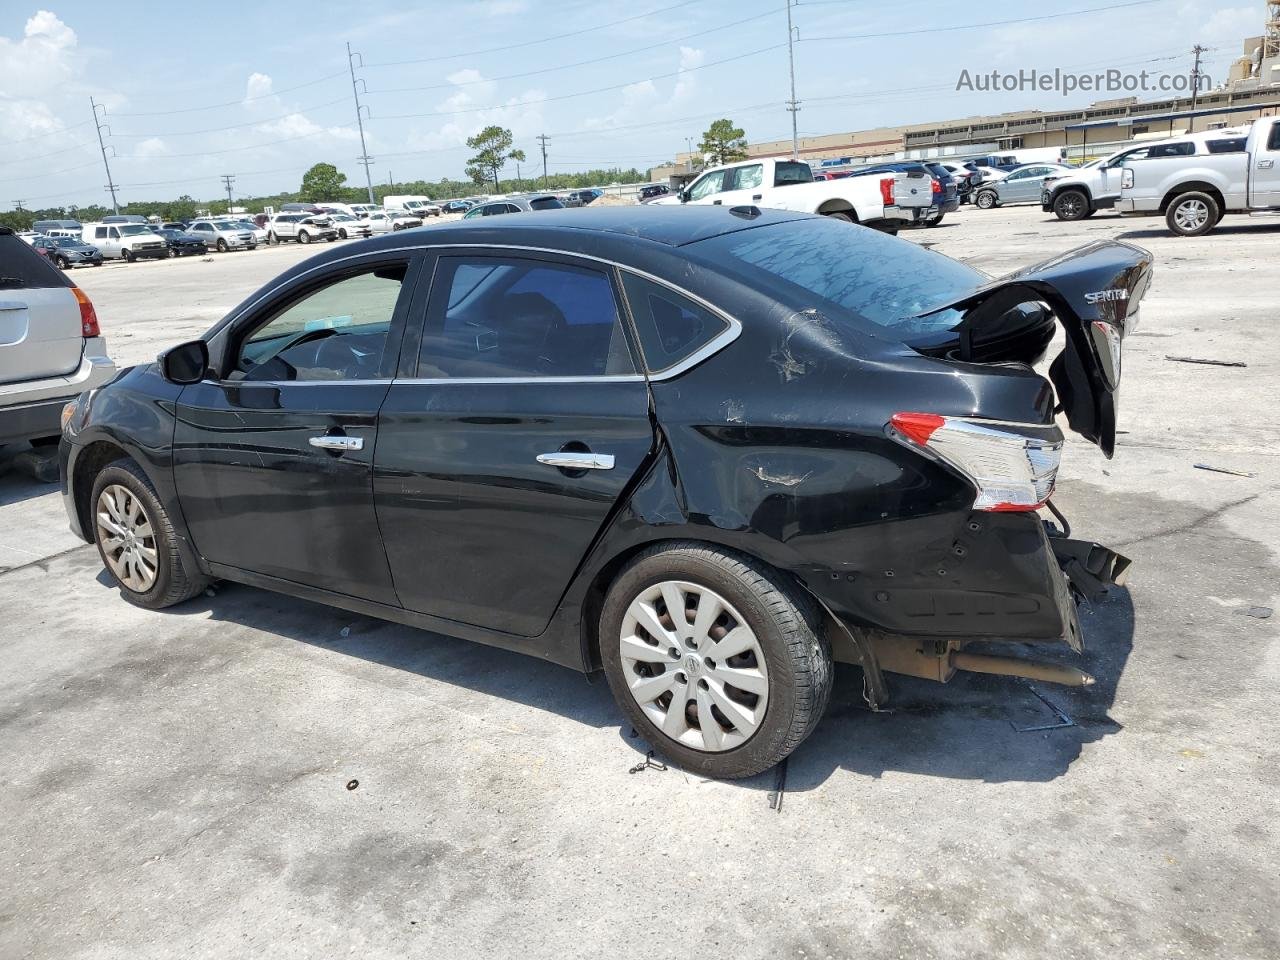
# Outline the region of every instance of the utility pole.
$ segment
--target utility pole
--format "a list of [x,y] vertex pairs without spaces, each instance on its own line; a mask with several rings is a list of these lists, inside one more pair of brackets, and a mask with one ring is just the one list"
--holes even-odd
[[362,153],[358,159],[365,167],[368,198],[370,205],[375,203],[370,170],[372,159],[367,153],[367,149],[363,127],[363,110],[368,108],[362,107],[359,98],[359,91],[354,70],[354,59],[358,56],[361,60],[361,66],[364,67],[362,56],[358,53],[352,53],[350,42],[347,42],[348,61],[352,82]]
[[[518,185],[520,180],[521,180],[521,176],[520,161],[515,161],[517,171],[517,175],[516,180]],[[517,185],[517,190],[519,188]]]
[[[106,188],[111,194],[114,214],[119,214],[119,209],[115,185],[111,175],[105,145],[102,134],[103,126],[99,112],[99,107],[91,96],[90,101],[106,173],[108,182]],[[105,115],[105,107],[101,108]]]
[[388,174],[388,186],[394,191],[394,181],[392,172],[389,169]]
[[225,174],[220,176],[227,191],[228,201],[228,213],[230,213],[233,202],[232,188],[236,176]]
[[689,174],[693,172],[693,137],[685,137],[686,141],[688,153],[687,165]]
[[22,212],[24,208],[25,200],[21,199],[16,200],[12,201],[15,207],[15,211]]
[[540,142],[541,148],[543,172],[542,176],[544,189],[547,187],[548,180],[547,169],[547,144],[549,137],[544,134],[540,134],[537,138]]
[[796,98],[794,63],[794,42],[796,31],[792,24],[791,8],[793,0],[785,0],[786,4],[788,36],[788,51],[790,82],[790,98],[787,102],[787,109],[792,115],[792,160],[799,160],[798,142],[797,115],[799,108],[799,102]]
[[1189,118],[1188,132],[1194,132],[1195,119],[1194,114],[1198,100],[1198,89],[1201,76],[1201,57],[1203,53],[1207,52],[1208,48],[1198,43],[1193,46],[1192,52],[1195,59],[1191,79],[1191,98],[1190,109],[1193,114]]

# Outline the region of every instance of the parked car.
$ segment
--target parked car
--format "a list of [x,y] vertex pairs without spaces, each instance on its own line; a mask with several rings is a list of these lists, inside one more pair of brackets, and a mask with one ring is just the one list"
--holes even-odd
[[565,204],[553,195],[530,195],[513,197],[480,204],[468,210],[462,219],[467,220],[505,214],[564,208]]
[[182,221],[166,221],[158,224],[152,224],[153,229],[162,230],[174,230],[184,232],[187,230],[187,223]]
[[42,236],[36,238],[32,244],[33,248],[40,252],[58,267],[65,270],[78,265],[101,266],[103,261],[102,253],[95,247],[82,241],[78,237],[56,236]]
[[1032,164],[1017,169],[1001,179],[983,183],[974,195],[974,205],[981,209],[991,209],[998,206],[1025,203],[1040,202],[1043,185],[1047,178],[1072,172],[1073,168],[1060,164]]
[[269,241],[269,231],[264,227],[251,220],[242,219],[235,221],[233,225],[248,231],[253,234],[255,243],[266,245]]
[[370,222],[367,218],[361,219],[342,212],[334,212],[329,214],[329,218],[332,222],[340,239],[358,238],[370,236],[373,232]]
[[425,195],[392,195],[383,198],[383,207],[386,212],[390,213],[398,211],[409,214],[424,220],[429,216],[441,216],[441,207]]
[[253,230],[238,222],[218,220],[197,220],[191,224],[188,232],[203,239],[208,247],[222,253],[232,250],[252,250],[256,248],[257,241]]
[[201,233],[194,233],[181,230],[169,229],[159,229],[155,231],[165,240],[171,257],[177,257],[189,255],[202,255],[208,252],[208,238]]
[[471,201],[463,200],[452,200],[444,202],[441,206],[443,213],[464,213],[474,205]]
[[[626,721],[660,752],[707,776],[746,777],[778,763],[815,729],[828,698],[835,660],[860,663],[870,703],[884,704],[886,671],[947,680],[959,669],[1083,685],[1091,679],[1074,667],[1016,657],[1028,643],[1081,649],[1075,596],[1098,597],[1129,562],[1104,546],[1070,538],[1036,513],[1052,494],[1064,442],[1054,414],[1111,455],[1123,335],[1150,281],[1151,257],[1133,246],[1103,240],[997,281],[921,246],[824,218],[783,211],[651,207],[542,212],[481,223],[459,222],[322,254],[288,270],[206,333],[129,372],[68,412],[60,458],[71,529],[93,543],[125,601],[156,610],[197,595],[211,578],[229,579],[519,651],[584,671],[603,670]],[[1035,371],[1062,323],[1065,360]],[[1012,643],[1012,657],[992,657],[990,644]]]
[[916,225],[930,227],[941,223],[945,214],[958,209],[959,200],[954,180],[947,170],[917,161],[894,161],[871,164],[852,170],[852,177],[884,176],[901,173],[929,180],[930,203],[922,218],[916,221]]
[[32,232],[41,236],[80,238],[83,232],[83,226],[77,219],[56,219],[35,221],[32,226]]
[[315,203],[303,202],[288,202],[281,205],[280,212],[299,213],[314,215],[321,215],[328,212],[325,208]]
[[91,223],[83,225],[82,240],[98,248],[105,259],[121,259],[130,263],[138,259],[159,259],[168,257],[168,249],[163,239],[144,223]]
[[394,222],[388,214],[380,210],[376,210],[366,214],[362,221],[366,223],[370,230],[371,234],[379,234],[392,232],[394,228]]
[[336,241],[339,235],[330,216],[326,214],[317,215],[298,212],[286,212],[275,215],[270,222],[268,232],[269,242],[282,242],[286,240],[296,240],[303,245],[316,241]]
[[1226,213],[1280,212],[1280,118],[1264,117],[1250,124],[1244,151],[1223,149],[1219,152],[1210,151],[1208,140],[1198,144],[1192,156],[1154,157],[1150,155],[1137,162],[1127,162],[1122,174],[1121,195],[1115,206],[1123,214],[1164,215],[1169,230],[1180,236],[1199,236],[1212,230]]
[[563,202],[564,206],[569,207],[587,206],[604,194],[603,191],[592,188],[569,192]]
[[96,389],[111,380],[118,371],[108,355],[92,302],[68,277],[28,245],[23,243],[10,228],[0,226],[0,357],[0,445],[29,440],[39,444],[59,436],[61,412],[66,403],[82,391]]
[[815,182],[808,164],[797,161],[763,158],[709,169],[674,196],[652,200],[646,207],[682,203],[769,208],[821,214],[847,222],[854,222],[891,232],[928,219],[937,213],[932,192],[932,178],[924,172],[913,173],[894,172],[875,177],[850,177],[834,181]]
[[386,218],[390,223],[393,231],[396,231],[420,227],[424,224],[421,216],[401,210],[385,210]]
[[639,202],[642,203],[670,195],[671,190],[668,184],[647,184],[640,187],[638,198]]
[[104,216],[100,222],[106,224],[148,224],[149,222],[147,217],[140,215],[122,215],[117,214]]

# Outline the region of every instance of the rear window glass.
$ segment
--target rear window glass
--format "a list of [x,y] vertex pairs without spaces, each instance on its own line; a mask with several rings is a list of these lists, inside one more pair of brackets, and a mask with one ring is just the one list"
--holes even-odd
[[1243,152],[1246,148],[1246,137],[1237,137],[1235,138],[1227,138],[1207,141],[1206,145],[1209,153],[1213,154],[1239,152]]
[[542,197],[530,201],[530,208],[533,210],[558,209],[564,206],[556,197]]
[[945,310],[922,317],[918,315],[950,299],[957,299],[988,280],[975,269],[918,246],[869,229],[821,218],[794,221],[724,234],[689,245],[694,249],[730,267],[737,267],[747,282],[759,283],[758,272],[762,270],[787,301],[801,309],[816,308],[837,322],[843,317],[890,331],[896,337],[909,338],[951,329],[962,318],[959,311]]
[[1156,158],[1195,155],[1195,144],[1190,141],[1176,143],[1153,145],[1148,149],[1147,158]]
[[717,315],[665,287],[623,271],[623,285],[630,306],[647,368],[651,373],[658,373],[677,365],[727,329],[728,323]]
[[65,275],[20,238],[11,234],[0,234],[0,299],[6,290],[69,287],[73,285]]
[[805,183],[814,181],[811,168],[807,163],[794,161],[781,161],[776,164],[775,173],[775,185],[779,186],[797,183]]

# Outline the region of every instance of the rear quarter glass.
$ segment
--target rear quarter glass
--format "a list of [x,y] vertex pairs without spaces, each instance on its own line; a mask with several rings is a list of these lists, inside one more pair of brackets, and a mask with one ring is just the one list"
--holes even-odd
[[5,290],[51,288],[67,288],[75,286],[66,275],[15,235],[11,233],[0,233],[0,297]]

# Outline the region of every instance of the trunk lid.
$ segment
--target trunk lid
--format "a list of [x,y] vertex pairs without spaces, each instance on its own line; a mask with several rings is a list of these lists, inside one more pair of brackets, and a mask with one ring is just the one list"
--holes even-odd
[[0,228],[0,384],[9,384],[71,374],[79,367],[83,350],[83,340],[79,305],[65,276],[6,228]]
[[1071,429],[1098,445],[1109,459],[1113,454],[1123,338],[1136,327],[1139,305],[1151,282],[1152,256],[1142,248],[1118,241],[1098,241],[1000,278],[919,314],[922,318],[947,309],[962,311],[963,320],[945,335],[910,343],[919,352],[971,362],[1037,362],[1044,354],[1053,335],[1052,317],[1056,317],[1065,330],[1066,347],[1050,364],[1049,375]]

